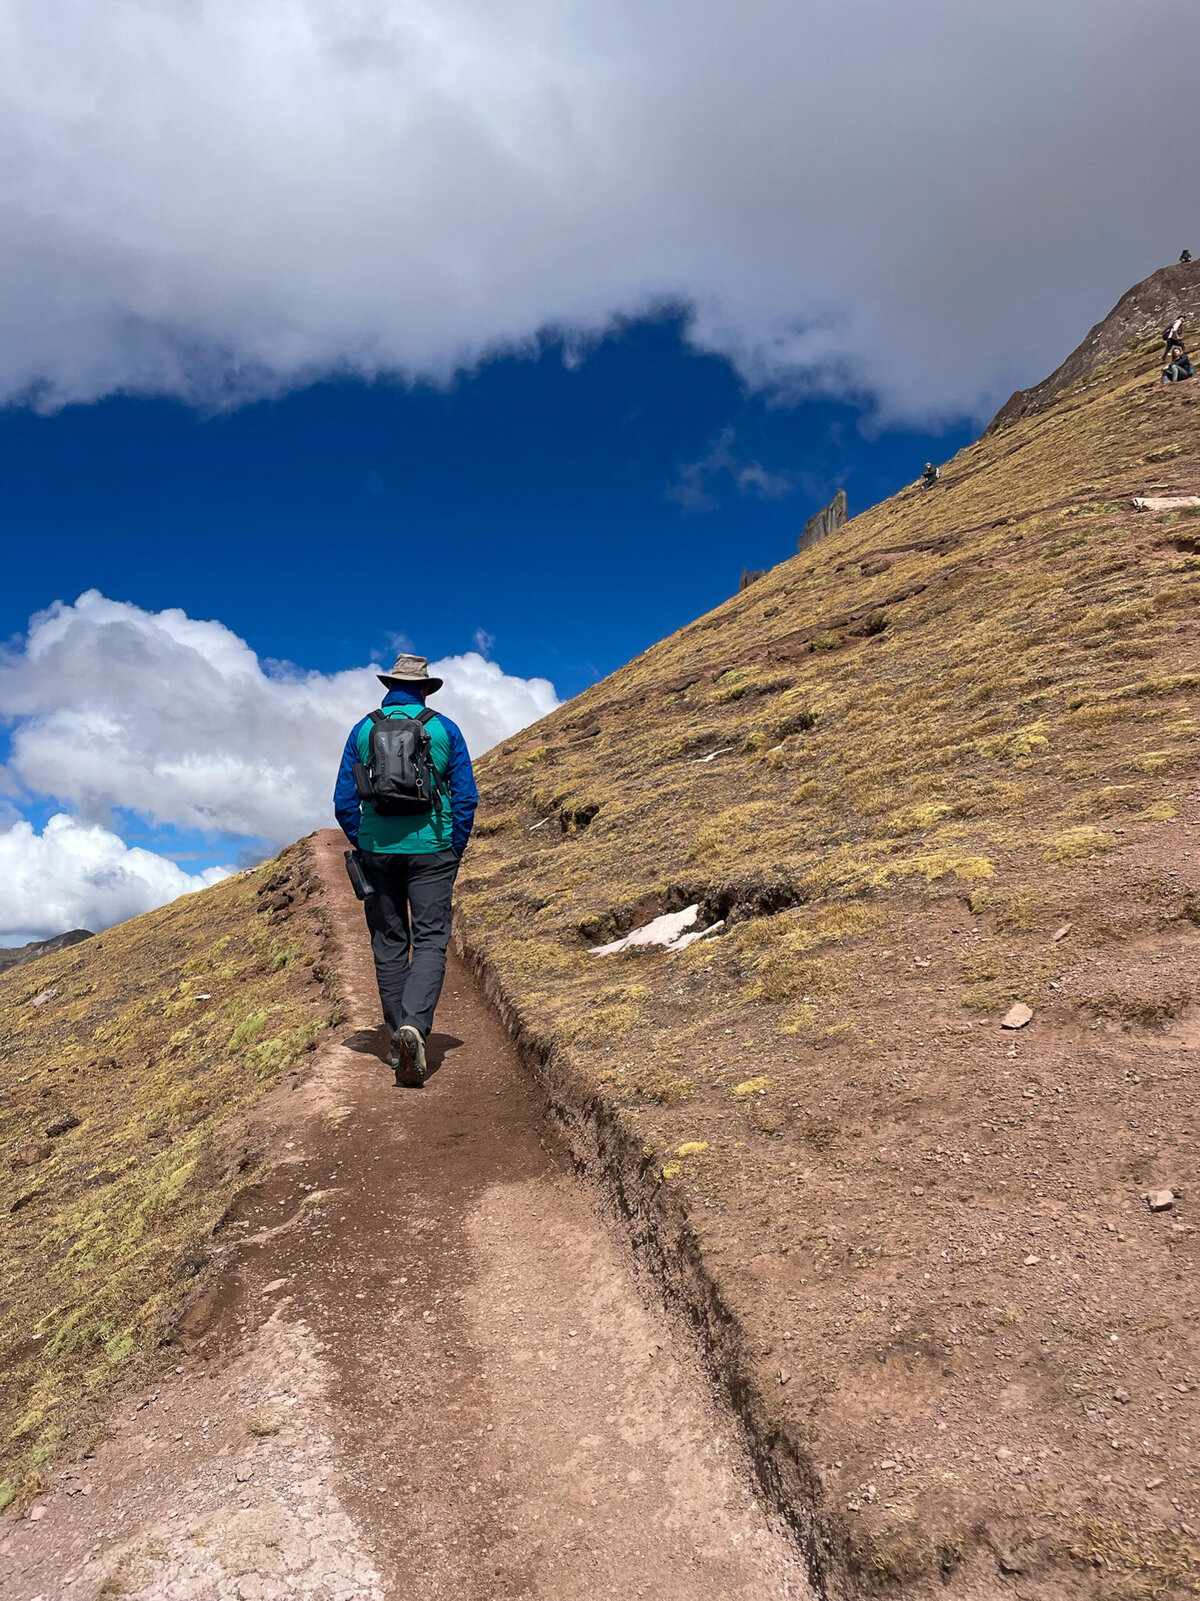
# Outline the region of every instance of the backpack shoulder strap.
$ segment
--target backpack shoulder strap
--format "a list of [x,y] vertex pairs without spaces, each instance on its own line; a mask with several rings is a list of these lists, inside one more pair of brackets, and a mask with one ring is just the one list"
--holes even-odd
[[376,724],[389,720],[381,708],[370,711],[369,717],[372,723]]
[[429,708],[425,708],[413,719],[424,726],[439,715],[435,710]]

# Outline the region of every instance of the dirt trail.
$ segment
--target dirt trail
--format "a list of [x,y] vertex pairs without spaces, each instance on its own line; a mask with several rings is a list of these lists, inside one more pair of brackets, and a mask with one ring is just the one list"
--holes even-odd
[[343,879],[337,835],[315,841],[351,1016],[302,1089],[273,1098],[281,1160],[229,1227],[243,1241],[218,1303],[195,1317],[187,1360],[154,1391],[124,1400],[110,1440],[91,1458],[68,1465],[32,1513],[0,1529],[0,1595],[14,1601],[104,1594],[211,1601],[276,1597],[580,1601],[591,1597],[752,1600],[810,1595],[795,1548],[757,1503],[736,1436],[714,1408],[688,1343],[640,1299],[628,1265],[569,1166],[529,1078],[464,968],[452,961],[431,1054],[438,1068],[424,1092],[398,1091],[379,1057],[384,1044],[361,914]]

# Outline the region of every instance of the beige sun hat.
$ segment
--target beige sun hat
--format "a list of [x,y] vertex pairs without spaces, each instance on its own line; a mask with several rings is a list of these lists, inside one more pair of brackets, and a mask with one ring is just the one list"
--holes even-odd
[[413,686],[422,688],[429,695],[443,687],[443,679],[428,674],[428,659],[420,655],[400,653],[390,673],[377,675],[381,683],[390,688]]

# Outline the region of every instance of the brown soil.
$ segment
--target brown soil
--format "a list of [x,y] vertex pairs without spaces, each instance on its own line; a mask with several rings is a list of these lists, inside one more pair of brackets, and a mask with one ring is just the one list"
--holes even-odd
[[220,1227],[219,1238],[238,1241],[237,1262],[192,1309],[178,1331],[179,1364],[154,1387],[123,1396],[104,1445],[59,1470],[46,1493],[0,1530],[0,1593],[4,1598],[126,1596],[224,1601],[224,1597],[569,1598],[801,1597],[810,1593],[793,1544],[758,1502],[735,1426],[713,1406],[688,1339],[638,1293],[627,1262],[568,1163],[528,1076],[464,968],[452,963],[432,1049],[438,1069],[423,1092],[397,1090],[380,1056],[383,1043],[361,915],[343,881],[337,837],[321,835],[314,846],[350,1019],[340,1043],[318,1053],[299,1090],[277,1090],[255,1110],[277,1160]]

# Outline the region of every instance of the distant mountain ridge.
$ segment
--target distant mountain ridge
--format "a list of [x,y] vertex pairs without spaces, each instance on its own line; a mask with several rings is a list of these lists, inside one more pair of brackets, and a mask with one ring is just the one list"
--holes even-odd
[[94,937],[93,932],[85,929],[74,929],[41,941],[33,941],[21,946],[0,949],[0,972],[31,962],[42,956],[57,952]]

